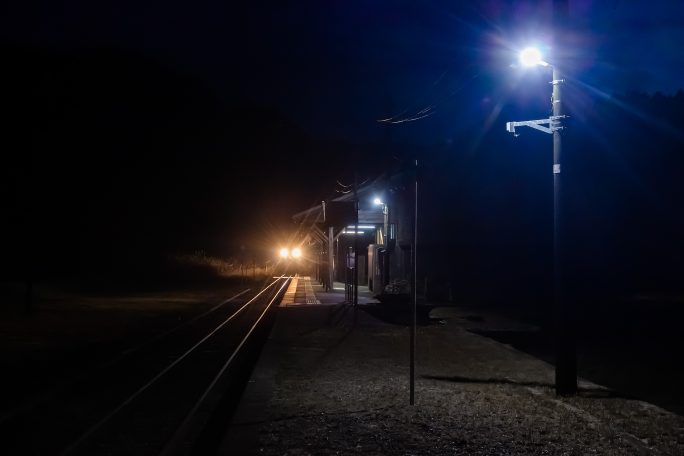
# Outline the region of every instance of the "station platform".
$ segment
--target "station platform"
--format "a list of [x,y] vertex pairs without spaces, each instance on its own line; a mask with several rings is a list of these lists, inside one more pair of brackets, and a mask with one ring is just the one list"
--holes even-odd
[[[280,307],[285,307],[319,305],[336,305],[344,302],[345,294],[345,287],[344,283],[334,281],[333,290],[325,291],[324,287],[314,279],[308,276],[295,276],[291,281],[281,302]],[[365,304],[377,302],[373,297],[367,286],[359,286],[359,296],[358,300],[360,304]]]
[[433,306],[430,322],[418,327],[416,345],[415,405],[409,405],[409,331],[407,323],[387,318],[392,309],[373,302],[368,295],[357,308],[343,303],[344,288],[325,294],[311,279],[300,278],[293,290],[291,303],[278,308],[275,324],[220,447],[219,454],[290,455],[346,454],[392,455],[396,454],[467,455],[609,454],[614,455],[654,454],[684,454],[684,418],[647,403],[621,396],[601,386],[582,380],[578,397],[558,398],[553,389],[553,365],[479,334],[475,330],[527,330],[521,323],[473,308],[454,306]]

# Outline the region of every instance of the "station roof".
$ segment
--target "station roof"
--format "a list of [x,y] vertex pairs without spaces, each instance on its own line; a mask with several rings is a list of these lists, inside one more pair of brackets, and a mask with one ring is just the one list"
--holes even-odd
[[[354,192],[351,190],[338,196],[322,202],[318,205],[309,208],[293,215],[292,217],[295,222],[301,224],[317,224],[321,226],[332,226],[336,228],[342,228],[352,224],[347,221],[342,221],[338,223],[331,223],[329,213],[326,215],[326,205],[328,210],[336,206],[339,207],[347,203],[353,206],[355,196]],[[372,182],[359,186],[355,195],[359,199],[358,224],[362,225],[377,224],[382,224],[384,220],[383,217],[382,206],[372,204],[372,199],[378,194],[383,182],[383,178],[378,178]]]
[[[347,227],[354,225],[356,214],[354,208],[355,195],[351,187],[347,187],[344,193],[338,195],[293,215],[292,219],[299,225],[303,235],[312,240],[327,243],[328,236],[327,229],[332,226],[334,239],[339,237]],[[382,206],[373,204],[373,200],[376,196],[384,194],[388,187],[388,180],[384,175],[372,181],[358,186],[356,196],[359,202],[358,219],[358,225],[380,225],[384,223],[384,218]]]

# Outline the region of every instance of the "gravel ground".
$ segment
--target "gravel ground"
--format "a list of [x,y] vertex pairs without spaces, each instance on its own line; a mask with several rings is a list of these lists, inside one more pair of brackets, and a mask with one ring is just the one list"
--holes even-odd
[[417,340],[416,406],[408,406],[408,328],[384,323],[361,310],[355,325],[352,312],[337,307],[279,308],[278,321],[222,447],[222,453],[236,452],[269,455],[368,454],[483,455],[534,454],[583,455],[684,454],[684,418],[643,402],[623,398],[600,386],[581,381],[581,395],[573,398],[557,398],[552,389],[553,367],[528,355],[487,338],[466,331],[457,318],[446,318],[445,323],[419,327]]

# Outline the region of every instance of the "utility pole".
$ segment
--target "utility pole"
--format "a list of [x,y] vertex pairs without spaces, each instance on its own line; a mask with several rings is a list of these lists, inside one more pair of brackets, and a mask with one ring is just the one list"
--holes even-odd
[[[562,121],[568,116],[564,115],[562,87],[565,82],[556,63],[552,66],[542,60],[540,51],[529,48],[521,53],[521,62],[527,66],[539,65],[552,67],[552,116],[547,119],[507,123],[507,130],[515,134],[515,126],[528,126],[553,135],[553,291],[555,335],[555,383],[556,395],[569,396],[577,394],[577,364],[575,332],[575,321],[572,305],[566,297],[562,268],[565,263],[565,250],[563,245],[564,223],[562,208],[563,195],[561,186],[562,166],[563,127]],[[562,60],[559,56],[566,47],[564,41],[567,25],[569,21],[569,0],[552,0],[553,12],[552,23],[556,60]]]
[[[568,300],[563,277],[563,270],[565,251],[563,247],[564,219],[562,209],[561,165],[563,132],[561,127],[553,131],[554,218],[553,248],[554,252],[554,295],[556,330],[556,361],[555,382],[557,395],[568,396],[577,394],[577,365],[574,315],[572,305]],[[569,17],[569,11],[568,0],[553,0],[553,11],[554,45],[559,49],[563,49],[564,29],[567,25]],[[552,72],[553,96],[552,94],[553,118],[562,119],[567,117],[563,115],[562,88],[564,81],[558,67],[554,65]]]
[[389,243],[389,213],[387,201],[382,204],[383,220],[383,243],[387,249]]
[[[569,302],[566,295],[563,277],[563,269],[565,254],[563,239],[563,233],[564,221],[562,203],[561,168],[563,138],[562,125],[553,131],[553,239],[554,311],[556,331],[556,354],[555,385],[557,395],[566,396],[575,395],[577,391],[577,366],[574,327],[574,316]],[[558,69],[554,66],[552,75],[553,93],[552,99],[553,107],[553,117],[557,119],[564,119],[561,86],[564,82]]]
[[355,173],[354,186],[354,197],[355,217],[354,252],[353,293],[353,305],[356,310],[358,303],[359,261],[358,263],[359,255],[359,231],[358,227],[359,223],[359,212],[358,189],[358,173]]
[[555,386],[557,395],[568,396],[576,394],[577,390],[577,366],[573,316],[570,305],[565,297],[562,270],[562,266],[564,262],[563,238],[562,199],[561,187],[562,141],[564,127],[561,122],[568,116],[563,114],[562,93],[562,87],[564,80],[559,69],[543,61],[539,57],[530,61],[531,65],[552,66],[552,116],[547,119],[513,122],[507,122],[507,130],[517,136],[515,127],[528,126],[553,136],[553,290],[555,333],[556,337],[555,346],[556,357],[555,376]]
[[326,273],[327,277],[327,285],[326,287],[327,291],[334,291],[334,258],[333,249],[334,235],[333,226],[328,226],[328,240],[327,244],[328,266]]
[[412,238],[411,261],[411,317],[410,340],[410,405],[415,405],[415,363],[416,341],[417,309],[417,249],[418,227],[418,161],[415,159],[414,178],[414,201]]

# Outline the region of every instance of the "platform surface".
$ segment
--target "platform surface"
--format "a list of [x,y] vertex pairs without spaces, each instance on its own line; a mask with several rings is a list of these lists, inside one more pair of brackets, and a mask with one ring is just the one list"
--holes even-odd
[[[433,309],[434,322],[418,327],[417,340],[415,405],[409,405],[409,332],[407,324],[386,318],[388,309],[363,296],[365,303],[356,308],[342,302],[344,289],[326,293],[308,279],[319,304],[306,304],[308,287],[304,281],[304,302],[278,308],[275,325],[222,443],[219,454],[300,455],[337,454],[523,455],[552,454],[585,455],[684,454],[684,418],[645,402],[622,397],[600,386],[582,380],[578,397],[556,398],[553,387],[554,366],[472,331],[470,326],[506,328],[517,323],[496,318],[467,319],[472,315],[455,306]],[[292,295],[301,297],[299,282]]]

